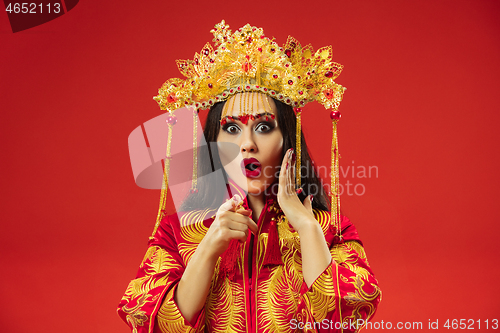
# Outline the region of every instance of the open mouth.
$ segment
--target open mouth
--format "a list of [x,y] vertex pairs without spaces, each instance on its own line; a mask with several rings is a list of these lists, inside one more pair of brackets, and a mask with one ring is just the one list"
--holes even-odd
[[247,177],[251,178],[255,178],[261,175],[261,165],[259,161],[255,158],[246,158],[241,162],[241,166],[243,174]]

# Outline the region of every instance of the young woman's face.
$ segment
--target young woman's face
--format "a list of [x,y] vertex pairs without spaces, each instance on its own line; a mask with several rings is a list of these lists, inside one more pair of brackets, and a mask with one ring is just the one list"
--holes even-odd
[[[226,172],[233,181],[250,194],[255,195],[261,194],[275,181],[282,159],[283,136],[276,120],[277,116],[277,110],[273,100],[266,95],[258,93],[241,93],[234,96],[226,102],[227,114],[235,119],[225,118],[226,122],[222,122],[221,128],[217,139],[220,158]],[[241,107],[247,115],[253,115],[253,118],[243,119],[239,118]]]

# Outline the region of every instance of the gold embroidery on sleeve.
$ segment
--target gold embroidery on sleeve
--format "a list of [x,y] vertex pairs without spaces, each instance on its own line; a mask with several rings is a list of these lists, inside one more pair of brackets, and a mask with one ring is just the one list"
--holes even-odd
[[367,265],[366,256],[362,246],[358,242],[354,241],[348,241],[343,244],[339,244],[332,247],[330,251],[333,259],[338,264],[342,266],[347,268],[355,274],[367,280],[371,275],[366,269],[359,264],[360,260]]
[[[129,284],[122,299],[127,303],[122,308],[123,312],[128,315],[126,317],[128,323],[132,326],[133,332],[137,332],[137,326],[143,326],[148,319],[146,312],[140,309],[148,302],[153,302],[157,300],[157,296],[153,297],[149,292],[158,287],[167,285],[169,274],[163,276],[158,278],[157,275],[174,268],[181,268],[181,265],[166,251],[162,248],[157,246],[151,246],[148,250],[140,266],[146,274],[145,276],[132,280]],[[128,306],[135,301],[135,306],[130,307]]]
[[[354,281],[349,282],[355,287],[356,291],[354,292],[348,292],[344,299],[347,303],[347,304],[353,308],[351,315],[344,318],[344,321],[347,320],[357,321],[359,319],[365,319],[365,321],[368,321],[370,317],[375,313],[375,307],[372,302],[382,295],[378,286],[374,284],[369,284],[374,291],[370,293],[365,290],[365,281],[358,276],[353,276],[350,278]],[[363,315],[364,312],[367,315]]]
[[336,294],[334,284],[333,271],[331,264],[323,274],[321,274],[313,284],[311,289],[305,296],[308,298],[311,305],[312,313],[316,321],[321,321],[326,318],[327,314],[332,311],[336,309],[335,298]]
[[[165,333],[178,333],[195,332],[196,330],[184,324],[184,319],[181,314],[176,305],[173,298],[173,293],[174,289],[171,289],[165,298],[165,300],[159,310],[157,315],[157,319],[158,325],[161,331]],[[202,330],[203,326],[199,329]]]
[[180,225],[181,229],[180,232],[181,236],[184,241],[178,243],[179,252],[185,264],[187,264],[194,253],[198,245],[201,241],[205,235],[208,229],[203,222],[206,218],[206,216],[213,210],[207,209],[201,210],[189,212],[183,215],[180,220]]

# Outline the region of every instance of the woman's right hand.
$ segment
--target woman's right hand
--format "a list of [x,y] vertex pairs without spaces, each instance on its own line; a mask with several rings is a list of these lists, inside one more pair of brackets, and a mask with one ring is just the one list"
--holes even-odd
[[221,205],[216,214],[215,220],[211,225],[199,246],[198,249],[202,248],[205,251],[215,260],[227,249],[231,240],[234,239],[244,243],[247,238],[249,230],[255,234],[257,233],[257,224],[250,218],[251,210],[246,210],[240,207],[242,200],[239,195],[234,195],[231,199]]

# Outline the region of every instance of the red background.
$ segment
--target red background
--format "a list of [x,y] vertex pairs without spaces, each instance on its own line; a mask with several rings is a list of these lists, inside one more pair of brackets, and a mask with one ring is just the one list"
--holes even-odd
[[[160,192],[141,189],[134,184],[126,141],[131,130],[161,113],[152,97],[167,78],[179,77],[174,59],[190,59],[213,36],[208,31],[223,18],[234,30],[247,23],[260,27],[282,45],[289,34],[317,48],[333,44],[334,59],[346,67],[337,82],[348,88],[340,109],[343,115],[339,128],[342,166],[378,166],[378,177],[342,179],[365,184],[365,195],[342,196],[343,210],[357,226],[384,294],[375,321],[394,322],[439,320],[440,327],[446,319],[498,319],[500,297],[498,184],[499,154],[498,146],[500,54],[499,1],[399,1],[253,1],[225,4],[214,1],[135,1],[81,1],[71,12],[43,25],[13,35],[5,12],[0,13],[0,87],[2,172],[0,252],[2,310],[0,314],[1,332],[128,332],[114,310],[144,254],[155,220]],[[317,106],[306,107],[305,132],[317,160],[327,164],[330,133],[328,113]]]

